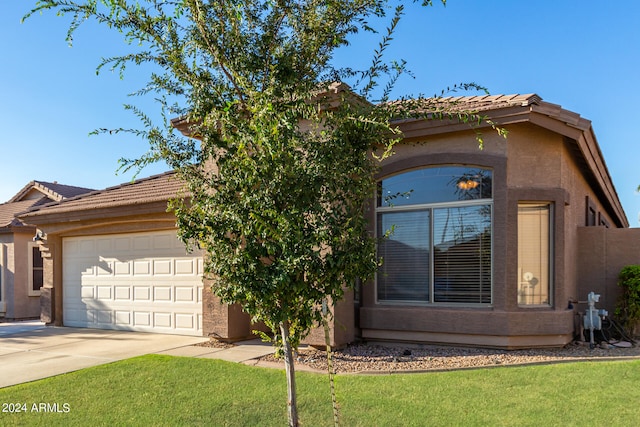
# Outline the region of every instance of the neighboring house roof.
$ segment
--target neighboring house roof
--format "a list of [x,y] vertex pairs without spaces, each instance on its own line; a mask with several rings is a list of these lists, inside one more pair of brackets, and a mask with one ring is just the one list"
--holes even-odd
[[[34,207],[20,214],[20,218],[28,221],[33,218],[47,216],[58,217],[62,214],[70,219],[78,213],[90,211],[93,216],[101,215],[105,210],[113,210],[113,208],[132,207],[154,204],[163,204],[166,211],[166,202],[180,194],[184,185],[176,176],[175,172],[171,171],[141,179],[105,189],[91,192],[57,202]],[[137,209],[136,213],[142,213],[141,209]],[[40,219],[36,222],[40,224]]]
[[64,185],[60,184],[56,182],[52,183],[41,181],[31,181],[6,203],[0,204],[0,229],[11,229],[17,227],[22,227],[26,225],[15,216],[19,213],[23,212],[34,207],[76,196],[80,194],[89,192],[94,190],[88,188]]
[[8,227],[13,226],[18,226],[22,224],[15,216],[15,215],[28,209],[34,204],[34,200],[25,200],[23,201],[10,203],[0,204],[0,228]]
[[90,192],[95,190],[89,188],[72,186],[60,184],[56,182],[51,183],[42,181],[37,181],[33,180],[24,187],[11,199],[6,203],[10,203],[27,199],[47,197],[52,201],[59,201],[66,198],[74,197],[81,194]]

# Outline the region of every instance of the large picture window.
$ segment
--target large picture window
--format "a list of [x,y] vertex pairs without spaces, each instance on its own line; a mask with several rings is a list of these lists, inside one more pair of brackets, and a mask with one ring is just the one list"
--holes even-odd
[[377,275],[377,300],[383,302],[469,304],[491,304],[492,186],[492,175],[490,170],[463,166],[441,166],[411,171],[382,180],[379,186],[377,214],[377,233],[381,240],[377,252],[383,263]]
[[520,203],[518,207],[518,302],[519,306],[548,306],[552,304],[551,297],[551,223],[552,205],[548,203]]

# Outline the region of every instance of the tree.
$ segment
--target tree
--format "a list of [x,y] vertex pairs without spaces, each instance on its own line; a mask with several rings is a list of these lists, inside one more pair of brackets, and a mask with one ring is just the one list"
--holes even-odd
[[[136,94],[157,96],[164,121],[158,125],[141,109],[127,105],[142,121],[143,129],[102,129],[97,132],[132,132],[148,140],[151,150],[139,159],[123,159],[123,166],[138,168],[156,160],[165,160],[184,181],[186,198],[178,198],[170,204],[177,216],[180,238],[205,250],[205,274],[214,280],[213,291],[226,303],[239,303],[247,313],[271,327],[284,354],[289,390],[288,414],[290,425],[298,425],[293,351],[312,327],[323,320],[322,305],[339,299],[359,279],[370,279],[378,267],[374,237],[369,234],[363,211],[375,189],[374,174],[379,160],[389,156],[400,135],[392,119],[417,116],[432,118],[454,117],[474,124],[480,117],[437,99],[422,98],[400,102],[387,102],[396,79],[406,70],[403,62],[384,63],[383,57],[404,9],[401,3],[392,9],[386,0],[243,0],[83,0],[42,0],[27,16],[49,9],[72,17],[67,37],[70,44],[77,28],[89,18],[120,32],[132,48],[129,54],[103,59],[97,70],[107,67],[123,74],[129,65],[151,64],[155,67],[147,85]],[[331,65],[334,52],[360,31],[374,31],[367,20],[392,15],[368,70],[337,69]],[[187,136],[178,132],[169,120],[174,117]],[[379,94],[376,104],[367,101],[375,93]],[[351,81],[353,89],[340,82]],[[387,86],[379,86],[383,77]]]

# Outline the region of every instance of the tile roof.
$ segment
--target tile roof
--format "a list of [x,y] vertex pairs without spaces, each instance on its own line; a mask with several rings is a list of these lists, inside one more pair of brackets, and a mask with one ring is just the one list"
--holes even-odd
[[494,95],[465,96],[455,97],[442,97],[407,99],[392,101],[388,104],[400,106],[400,111],[406,106],[408,111],[435,112],[444,110],[448,112],[464,111],[475,112],[491,111],[505,108],[518,107],[527,107],[541,104],[542,98],[535,94],[532,93],[528,94]]
[[541,103],[542,98],[535,94],[529,94],[494,95],[469,96],[441,98],[443,102],[452,103],[457,106],[458,105],[463,108],[475,111],[483,111],[518,106],[528,106]]
[[24,223],[15,216],[20,213],[38,206],[76,196],[94,190],[87,188],[60,184],[34,180],[29,183],[7,202],[0,205],[0,228],[7,228],[24,226]]
[[34,205],[35,200],[23,200],[25,201],[13,202],[8,202],[0,205],[0,228],[3,228],[13,226],[19,226],[23,224],[15,217],[15,215],[28,209]]
[[33,181],[39,186],[47,189],[51,192],[64,198],[72,198],[77,196],[83,194],[94,191],[95,189],[73,186],[65,185],[54,182],[52,183],[40,181]]
[[53,183],[33,180],[25,186],[14,196],[8,201],[8,203],[20,201],[26,196],[34,191],[41,193],[43,197],[47,197],[52,201],[57,201],[93,191],[94,189],[89,188],[65,185],[54,182]]
[[35,207],[21,214],[20,218],[27,218],[44,214],[53,214],[82,211],[91,209],[108,208],[140,205],[150,203],[167,201],[180,193],[184,186],[173,171],[141,179],[105,189],[91,192],[57,202]]

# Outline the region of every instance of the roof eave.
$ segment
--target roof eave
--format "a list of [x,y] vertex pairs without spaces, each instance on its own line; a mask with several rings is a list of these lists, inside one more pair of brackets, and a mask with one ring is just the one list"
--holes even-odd
[[[151,201],[138,204],[127,204],[89,209],[69,211],[57,211],[49,213],[45,211],[27,212],[19,215],[20,219],[36,226],[52,224],[60,224],[85,221],[102,220],[112,220],[120,218],[143,215],[168,213],[168,198],[163,200]],[[127,206],[130,209],[122,209]]]

